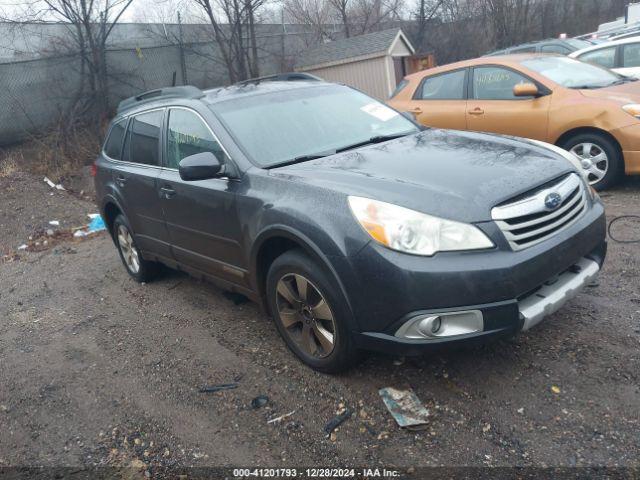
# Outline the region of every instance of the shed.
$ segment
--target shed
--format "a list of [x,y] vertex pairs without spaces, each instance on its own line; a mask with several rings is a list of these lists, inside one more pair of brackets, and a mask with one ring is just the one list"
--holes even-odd
[[401,29],[396,28],[333,41],[302,53],[295,66],[295,70],[311,73],[328,81],[342,83],[355,87],[372,96],[381,100],[386,100],[406,74],[405,58],[412,56],[415,50]]

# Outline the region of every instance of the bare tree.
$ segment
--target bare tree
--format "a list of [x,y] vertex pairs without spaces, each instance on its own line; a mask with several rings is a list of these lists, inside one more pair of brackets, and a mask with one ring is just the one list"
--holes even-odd
[[388,23],[402,20],[406,11],[404,0],[327,0],[329,5],[333,10],[333,14],[341,25],[345,37],[349,37],[353,35],[360,35],[381,29]]
[[334,33],[332,13],[327,0],[285,0],[283,5],[284,13],[289,23],[301,24],[310,27],[310,35],[304,37],[308,47],[333,38]]
[[351,0],[328,0],[329,4],[335,11],[342,25],[344,34],[347,38],[351,36],[350,25],[351,22],[350,15]]
[[78,55],[80,59],[81,82],[68,115],[72,117],[83,116],[90,112],[98,114],[90,117],[97,119],[97,124],[109,114],[109,75],[106,57],[107,44],[115,26],[134,0],[38,0],[34,2],[25,2],[20,21],[41,22],[57,20],[66,28],[67,34],[53,41],[57,53]]
[[415,24],[414,42],[417,49],[422,49],[428,26],[431,21],[445,5],[449,0],[418,0],[418,4],[414,14]]
[[259,77],[259,63],[257,38],[255,29],[257,13],[266,0],[190,0],[201,8],[211,26],[214,39],[228,73],[229,79],[232,83],[252,77]]

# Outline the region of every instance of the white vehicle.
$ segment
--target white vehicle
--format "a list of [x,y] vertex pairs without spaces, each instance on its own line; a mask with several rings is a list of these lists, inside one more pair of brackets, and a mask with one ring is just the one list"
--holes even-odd
[[569,57],[575,58],[583,61],[599,65],[612,70],[619,74],[640,79],[640,35],[629,38],[604,43],[585,48],[571,53]]

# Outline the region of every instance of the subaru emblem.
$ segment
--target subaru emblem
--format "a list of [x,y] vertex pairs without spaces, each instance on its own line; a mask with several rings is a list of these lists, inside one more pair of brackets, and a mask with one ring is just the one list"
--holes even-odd
[[552,192],[547,195],[544,200],[545,205],[547,209],[551,210],[555,210],[562,202],[562,197],[556,192]]

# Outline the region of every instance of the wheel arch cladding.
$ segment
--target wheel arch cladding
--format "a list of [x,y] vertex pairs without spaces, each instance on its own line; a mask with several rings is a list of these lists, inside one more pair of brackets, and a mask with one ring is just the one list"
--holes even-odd
[[263,306],[267,307],[266,300],[266,279],[269,268],[275,259],[287,251],[297,249],[305,253],[325,269],[338,286],[347,304],[349,311],[353,313],[348,295],[341,280],[329,259],[316,244],[303,234],[285,226],[278,226],[262,232],[257,238],[252,249],[251,264],[253,273],[252,277],[253,287],[262,300]]
[[103,208],[104,216],[104,221],[108,231],[113,236],[113,224],[115,220],[118,215],[123,214],[122,210],[113,200],[109,199],[106,202]]
[[570,130],[564,133],[556,140],[555,145],[562,147],[573,137],[578,135],[585,134],[594,134],[603,136],[613,143],[622,157],[622,151],[623,151],[621,146],[617,139],[609,132],[605,130],[595,127],[578,127]]

